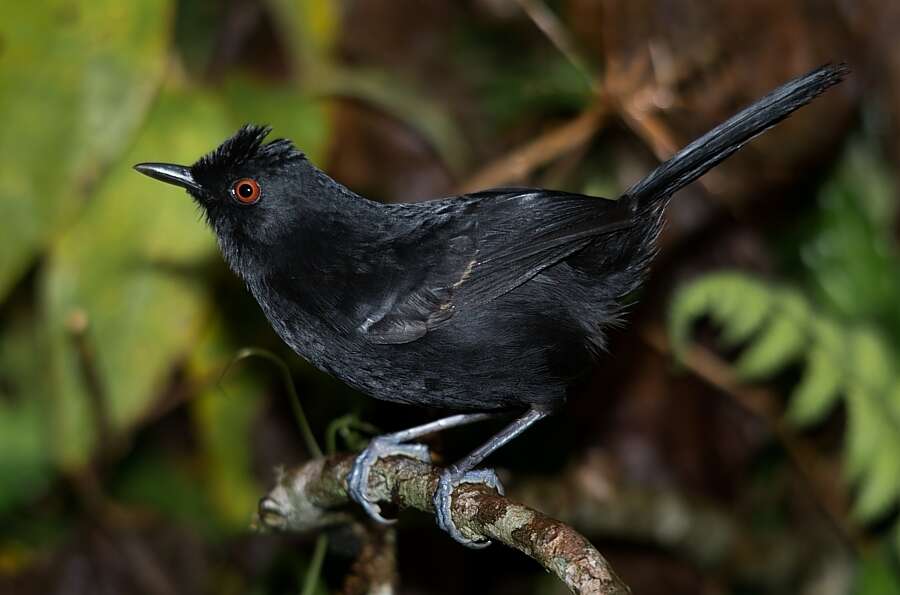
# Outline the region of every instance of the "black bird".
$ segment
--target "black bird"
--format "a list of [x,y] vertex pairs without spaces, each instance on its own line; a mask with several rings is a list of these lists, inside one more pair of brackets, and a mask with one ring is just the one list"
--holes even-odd
[[376,399],[466,411],[425,425],[376,438],[357,459],[348,481],[351,495],[375,518],[383,521],[378,507],[367,498],[368,470],[377,459],[398,452],[428,460],[426,447],[408,442],[430,433],[516,410],[522,415],[474,452],[444,471],[435,499],[439,525],[459,541],[473,547],[488,545],[462,536],[450,517],[450,498],[455,484],[478,481],[503,490],[491,470],[472,471],[485,457],[563,404],[568,388],[604,350],[604,329],[619,317],[625,297],[638,287],[651,260],[669,197],[840,80],[849,72],[845,65],[826,65],[782,86],[681,150],[614,200],[544,189],[502,188],[414,204],[383,204],[360,197],[319,170],[286,139],[263,143],[270,129],[248,125],[190,167],[144,162],[134,169],[158,180],[184,187],[203,209],[229,266],[243,279],[279,336],[297,353],[322,370]]

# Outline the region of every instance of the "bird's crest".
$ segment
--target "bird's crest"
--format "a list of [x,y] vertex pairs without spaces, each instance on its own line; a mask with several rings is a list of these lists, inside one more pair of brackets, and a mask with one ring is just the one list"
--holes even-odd
[[304,154],[295,148],[291,141],[279,138],[264,144],[262,143],[271,131],[271,127],[251,124],[245,124],[234,134],[213,151],[204,156],[193,165],[192,170],[195,176],[207,173],[217,173],[227,171],[231,171],[252,160],[262,160],[266,163],[272,165],[299,158],[304,158]]

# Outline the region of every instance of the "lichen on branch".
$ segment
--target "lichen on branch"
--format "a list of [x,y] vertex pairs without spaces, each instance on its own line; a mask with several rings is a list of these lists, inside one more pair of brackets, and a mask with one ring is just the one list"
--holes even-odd
[[[629,589],[616,575],[606,560],[586,539],[572,528],[535,510],[504,497],[483,485],[463,483],[455,489],[452,500],[453,520],[462,533],[472,539],[489,539],[517,549],[531,557],[559,578],[573,593],[607,595],[628,593]],[[348,522],[353,518],[346,480],[353,462],[353,455],[345,454],[313,460],[296,469],[280,473],[276,486],[260,501],[258,523],[261,528],[282,531],[300,532]],[[400,508],[412,508],[433,514],[432,496],[438,484],[439,471],[427,463],[401,456],[380,459],[372,468],[368,492],[376,502],[393,504]]]

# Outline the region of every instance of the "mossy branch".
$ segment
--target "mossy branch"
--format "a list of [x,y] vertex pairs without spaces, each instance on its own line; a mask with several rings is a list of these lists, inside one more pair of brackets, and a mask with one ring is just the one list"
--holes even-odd
[[[463,534],[473,539],[490,539],[522,551],[558,577],[573,593],[607,595],[629,593],[628,587],[619,579],[603,556],[581,535],[572,528],[537,511],[512,501],[481,485],[462,484],[453,492],[452,518]],[[283,531],[307,531],[352,520],[346,480],[353,462],[353,455],[343,454],[314,460],[294,470],[281,473],[276,486],[260,501],[258,523],[261,528]],[[426,463],[400,456],[380,460],[373,467],[370,478],[369,492],[376,501],[393,504],[401,508],[413,508],[433,514],[432,496],[439,480],[439,470]]]

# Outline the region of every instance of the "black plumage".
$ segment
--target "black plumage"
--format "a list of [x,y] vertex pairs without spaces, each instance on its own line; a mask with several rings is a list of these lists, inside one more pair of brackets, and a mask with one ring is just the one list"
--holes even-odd
[[[137,169],[153,177],[185,187],[204,209],[228,265],[243,279],[280,337],[303,358],[370,396],[384,400],[470,411],[527,410],[526,421],[498,437],[449,472],[451,486],[493,449],[565,401],[567,387],[588,368],[604,347],[604,329],[619,317],[625,297],[640,284],[654,252],[668,198],[754,138],[843,78],[844,66],[826,66],[786,84],[683,149],[615,200],[541,189],[504,188],[413,204],[382,204],[365,199],[337,183],[313,165],[285,139],[263,144],[269,129],[248,125],[190,168],[161,164],[140,164]],[[238,192],[251,196],[251,188],[238,186],[243,179],[258,184],[259,194],[253,204],[245,204]],[[395,435],[394,444],[422,433]],[[355,495],[365,501],[365,485]]]

